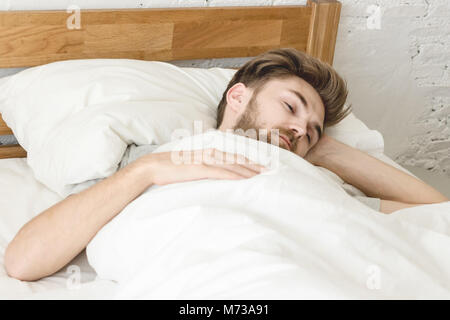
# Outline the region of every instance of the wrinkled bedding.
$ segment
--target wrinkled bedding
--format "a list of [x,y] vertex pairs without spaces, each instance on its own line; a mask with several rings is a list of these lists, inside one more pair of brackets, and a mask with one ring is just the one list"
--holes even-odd
[[161,146],[155,152],[197,149],[200,145],[234,153],[240,148],[250,159],[268,166],[270,170],[253,178],[236,181],[224,180],[203,180],[151,187],[132,202],[97,234],[86,249],[89,262],[101,279],[118,281],[117,298],[173,299],[238,299],[383,298],[387,299],[450,298],[450,202],[407,208],[388,215],[374,211],[349,195],[339,183],[305,160],[283,149],[257,141],[216,131],[182,139]]

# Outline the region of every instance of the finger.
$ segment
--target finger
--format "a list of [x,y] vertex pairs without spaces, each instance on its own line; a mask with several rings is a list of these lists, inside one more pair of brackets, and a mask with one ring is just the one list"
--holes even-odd
[[246,178],[250,178],[260,173],[259,171],[256,171],[249,168],[245,166],[237,164],[216,164],[214,166],[226,169],[234,172],[245,177]]
[[252,161],[240,154],[224,152],[216,149],[207,149],[205,153],[206,159],[206,163],[211,165],[216,164],[237,164],[242,165],[254,171],[259,172],[264,171],[265,167],[259,164]]
[[225,164],[236,164],[244,167],[255,172],[260,173],[268,169],[264,166],[260,164],[254,162],[243,156],[239,154],[227,154],[231,156],[229,157],[235,156],[235,158],[234,162],[225,162]]
[[243,166],[250,170],[251,170],[258,173],[264,172],[268,170],[268,168],[262,165],[258,164],[241,164],[241,166]]
[[246,177],[238,172],[233,170],[229,170],[225,168],[214,166],[205,165],[206,174],[206,178],[217,179],[223,179],[238,180],[246,178]]

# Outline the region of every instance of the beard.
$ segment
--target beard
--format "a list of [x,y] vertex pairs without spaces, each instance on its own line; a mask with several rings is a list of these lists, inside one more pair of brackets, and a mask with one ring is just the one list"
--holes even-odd
[[[233,129],[236,134],[240,134],[257,140],[266,142],[283,148],[289,151],[296,150],[298,138],[296,140],[292,131],[281,127],[277,127],[267,128],[263,121],[260,121],[259,117],[260,117],[258,110],[259,106],[254,95],[250,100],[244,113],[241,115]],[[291,150],[286,146],[280,146],[279,139],[280,141],[280,135],[287,137],[291,146]]]

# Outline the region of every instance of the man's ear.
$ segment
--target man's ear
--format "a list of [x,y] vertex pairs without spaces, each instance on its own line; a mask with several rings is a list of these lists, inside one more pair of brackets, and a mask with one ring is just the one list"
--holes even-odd
[[242,83],[237,83],[231,87],[228,91],[226,96],[227,102],[227,108],[228,108],[234,113],[240,114],[244,111],[247,104],[249,100],[249,96],[250,90]]

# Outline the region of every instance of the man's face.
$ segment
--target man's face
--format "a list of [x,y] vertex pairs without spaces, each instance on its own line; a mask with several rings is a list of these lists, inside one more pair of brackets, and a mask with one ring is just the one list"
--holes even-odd
[[[251,129],[255,129],[258,134],[258,129],[267,129],[268,133],[267,139],[269,143],[273,143],[278,140],[279,146],[296,154],[302,157],[316,144],[319,139],[319,131],[323,133],[323,126],[325,110],[321,98],[315,89],[305,81],[297,77],[289,77],[289,78],[269,80],[259,92],[251,98],[247,105],[245,110],[238,119],[233,129],[241,129],[245,131]],[[278,129],[279,137],[272,137],[269,130]]]

